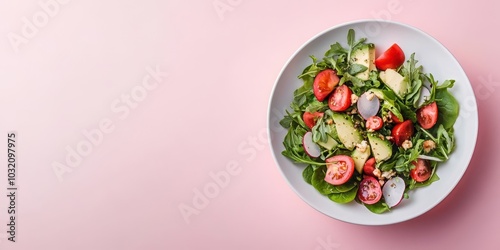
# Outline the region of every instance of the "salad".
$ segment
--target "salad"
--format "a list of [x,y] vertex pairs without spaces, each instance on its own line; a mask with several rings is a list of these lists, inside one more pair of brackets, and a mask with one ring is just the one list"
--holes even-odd
[[293,161],[305,165],[302,173],[304,181],[310,184],[320,193],[336,203],[345,203],[356,202],[362,204],[372,212],[383,213],[398,205],[404,198],[409,199],[412,190],[429,185],[439,179],[436,170],[440,164],[449,158],[455,147],[454,124],[458,117],[459,107],[457,100],[448,90],[453,87],[455,81],[450,79],[440,83],[429,73],[425,73],[412,52],[408,59],[399,45],[395,43],[376,58],[375,44],[368,42],[366,38],[356,39],[354,30],[350,29],[347,35],[347,47],[337,42],[331,45],[321,60],[311,55],[312,64],[306,67],[298,77],[304,84],[296,89],[290,107],[279,124],[288,130],[283,142],[284,148],[283,155]]

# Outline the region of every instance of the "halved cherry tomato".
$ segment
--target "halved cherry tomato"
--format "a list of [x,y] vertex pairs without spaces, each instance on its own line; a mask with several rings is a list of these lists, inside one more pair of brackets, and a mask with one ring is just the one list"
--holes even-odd
[[416,115],[417,113],[417,120],[421,127],[425,129],[429,129],[433,127],[437,122],[438,116],[438,110],[436,102],[433,102],[429,104],[418,109]]
[[373,173],[373,172],[375,169],[375,167],[376,161],[374,157],[370,157],[365,163],[363,167],[363,173],[370,176],[374,176]]
[[312,113],[308,112],[304,112],[303,116],[303,120],[306,126],[312,129],[316,123],[317,120],[321,117],[323,117],[324,113],[320,112],[316,112]]
[[392,122],[397,123],[401,123],[404,121],[401,121],[396,115],[395,116],[393,112],[389,111],[389,117]]
[[351,97],[352,93],[351,89],[347,86],[346,85],[342,85],[337,87],[336,87],[329,99],[328,102],[330,109],[334,111],[344,111],[351,106]]
[[405,55],[402,49],[395,43],[390,47],[381,55],[377,58],[375,60],[375,64],[377,68],[377,69],[381,70],[392,69],[396,69],[404,63],[405,59]]
[[346,183],[353,175],[355,166],[354,161],[350,156],[344,155],[337,155],[326,159],[327,169],[326,175],[324,179],[327,182],[333,185],[340,185]]
[[414,127],[410,119],[403,122],[398,124],[397,124],[393,127],[391,135],[392,135],[394,142],[397,146],[401,146],[402,144],[405,140],[409,140],[410,138],[414,133]]
[[360,201],[366,204],[374,204],[378,202],[381,198],[382,196],[382,189],[381,191],[380,183],[374,177],[370,176],[366,176],[361,182],[358,191],[357,195]]
[[383,125],[383,119],[377,116],[371,116],[371,118],[370,116],[366,122],[366,128],[369,129],[376,131],[377,130],[381,129]]
[[410,172],[410,176],[417,182],[423,182],[427,180],[428,180],[431,175],[431,172],[430,163],[428,160],[424,160],[419,158],[415,161],[411,163],[415,166]]
[[313,85],[313,90],[314,94],[318,100],[318,101],[322,101],[334,90],[335,86],[337,86],[340,80],[335,71],[331,69],[325,69],[317,74],[314,80]]

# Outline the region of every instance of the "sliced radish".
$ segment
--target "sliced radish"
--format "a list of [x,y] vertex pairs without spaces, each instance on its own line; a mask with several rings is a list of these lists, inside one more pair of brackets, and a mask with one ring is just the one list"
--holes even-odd
[[380,107],[380,102],[378,97],[373,93],[369,91],[364,93],[358,98],[357,104],[357,108],[360,115],[366,120],[370,117],[377,115],[378,112]]
[[399,204],[402,200],[405,188],[405,184],[404,180],[400,177],[395,177],[391,179],[386,181],[382,189],[383,194],[385,201],[385,202],[389,207],[393,207]]
[[428,160],[442,162],[442,160],[436,157],[424,155],[420,155],[417,157],[424,160]]
[[303,145],[306,153],[310,156],[315,158],[320,156],[321,152],[321,150],[318,144],[317,144],[313,141],[313,137],[312,132],[308,131],[309,132],[306,132],[303,138]]
[[421,91],[419,99],[417,104],[418,106],[419,107],[423,105],[425,101],[427,101],[431,94],[428,88],[424,86],[424,87],[421,88]]

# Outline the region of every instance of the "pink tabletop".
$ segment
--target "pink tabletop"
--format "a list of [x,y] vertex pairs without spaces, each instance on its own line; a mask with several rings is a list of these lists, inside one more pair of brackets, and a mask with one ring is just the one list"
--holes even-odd
[[[0,124],[1,156],[0,186],[5,194],[0,199],[0,249],[66,249],[81,250],[96,249],[410,249],[498,249],[500,224],[498,191],[499,155],[495,140],[499,139],[500,75],[498,68],[498,35],[500,3],[483,0],[465,2],[424,0],[350,1],[247,1],[241,0],[169,1],[151,0],[123,1],[29,0],[31,1],[0,1],[0,83],[1,119]],[[376,227],[355,225],[335,220],[316,211],[295,194],[281,175],[273,159],[267,138],[267,108],[273,85],[283,66],[296,49],[316,34],[336,25],[359,19],[381,19],[402,22],[421,29],[436,38],[451,51],[464,68],[474,88],[479,108],[479,132],[476,150],[468,169],[459,184],[444,201],[422,216],[399,224]],[[7,172],[7,135],[16,131],[16,169],[15,214],[9,213],[11,203]],[[8,232],[14,215],[15,238]]]

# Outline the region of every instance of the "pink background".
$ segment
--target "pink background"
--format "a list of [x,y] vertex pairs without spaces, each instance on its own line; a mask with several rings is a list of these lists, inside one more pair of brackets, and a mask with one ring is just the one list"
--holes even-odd
[[[1,0],[0,8],[0,139],[5,142],[7,131],[18,131],[18,215],[16,244],[6,240],[7,198],[3,195],[0,201],[0,249],[352,249],[481,249],[497,249],[499,244],[498,151],[495,140],[499,139],[498,92],[500,85],[498,35],[500,5],[498,1],[477,0],[469,2],[416,0],[358,1],[284,1],[206,0],[202,1],[158,0],[57,1],[41,0],[11,1]],[[369,18],[398,21],[417,27],[438,39],[455,55],[471,80],[478,101],[480,124],[476,152],[466,173],[456,188],[441,204],[418,218],[395,225],[376,227],[354,225],[334,220],[309,207],[289,187],[273,161],[266,135],[268,101],[273,85],[282,67],[295,50],[317,33],[344,22]],[[78,159],[69,157],[74,166],[59,179],[52,168],[57,162],[67,165],[66,158],[79,148],[85,155]],[[26,19],[38,27],[16,43],[11,42],[13,34],[21,38]],[[6,189],[6,153],[1,153],[0,189]],[[188,206],[197,214],[183,216],[179,209]],[[108,122],[105,133],[95,134],[101,121]],[[148,72],[152,70],[163,72],[155,78]],[[196,193],[207,191],[209,197],[201,198]],[[38,2],[53,3],[45,10]],[[214,174],[225,180],[217,185]],[[91,143],[85,133],[95,133]],[[0,152],[7,152],[4,143]]]

